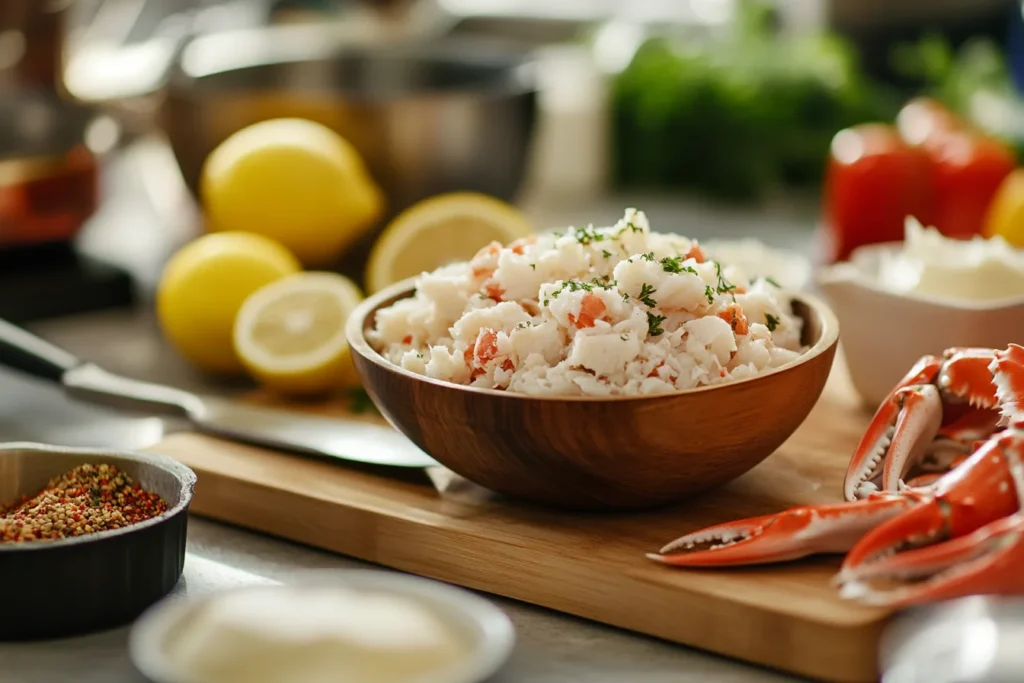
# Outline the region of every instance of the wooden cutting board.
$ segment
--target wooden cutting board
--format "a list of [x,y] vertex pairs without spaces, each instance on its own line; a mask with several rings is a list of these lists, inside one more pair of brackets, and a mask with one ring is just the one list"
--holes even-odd
[[[193,506],[194,513],[382,565],[492,593],[804,676],[833,681],[877,681],[878,675],[876,649],[888,613],[840,600],[829,581],[838,566],[838,557],[756,568],[702,571],[674,569],[654,563],[643,556],[682,534],[713,523],[780,510],[794,504],[839,501],[846,463],[869,419],[854,396],[839,357],[819,403],[802,427],[770,459],[723,489],[672,509],[638,514],[569,514],[527,507],[457,483],[441,492],[421,470],[396,476],[234,444],[191,433],[173,434],[151,449],[177,458],[197,471],[199,481]],[[330,415],[349,410],[341,402],[300,408]],[[251,400],[274,403],[258,395]]]

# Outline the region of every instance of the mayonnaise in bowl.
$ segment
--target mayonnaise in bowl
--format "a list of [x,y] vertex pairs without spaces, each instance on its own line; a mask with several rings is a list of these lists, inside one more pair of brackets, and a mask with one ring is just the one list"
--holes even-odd
[[947,238],[934,228],[923,227],[913,216],[906,219],[905,238],[901,251],[881,252],[876,275],[876,284],[891,292],[930,298],[970,302],[988,302],[1024,296],[1024,251],[1015,249],[1001,237],[986,238],[979,236],[969,240]]

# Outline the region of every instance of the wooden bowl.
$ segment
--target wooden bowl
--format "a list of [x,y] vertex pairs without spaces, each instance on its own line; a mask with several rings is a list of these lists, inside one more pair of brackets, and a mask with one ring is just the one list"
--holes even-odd
[[803,343],[811,347],[800,359],[758,377],[664,395],[629,397],[543,397],[458,385],[421,376],[391,363],[368,344],[366,334],[374,325],[376,312],[414,293],[414,280],[406,280],[369,297],[350,317],[347,330],[355,365],[372,400],[388,421],[418,446],[452,471],[495,492],[537,503],[578,510],[616,510],[649,508],[675,502],[722,485],[753,468],[776,450],[806,418],[822,392],[834,360],[839,332],[837,318],[821,300],[803,293],[794,294],[793,312],[804,321]]

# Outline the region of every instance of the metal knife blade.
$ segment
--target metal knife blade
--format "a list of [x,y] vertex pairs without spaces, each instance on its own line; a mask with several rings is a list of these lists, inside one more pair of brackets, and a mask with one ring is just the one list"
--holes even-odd
[[175,388],[131,379],[111,373],[96,365],[85,363],[64,373],[61,382],[70,395],[93,401],[120,406],[147,407],[171,412],[188,419],[197,430],[214,436],[261,446],[375,465],[411,468],[433,467],[440,465],[394,429],[353,419],[320,417],[291,411],[247,405],[233,400],[196,394]]
[[251,406],[216,397],[204,396],[167,386],[136,380],[114,374],[92,363],[84,362],[62,349],[5,320],[0,320],[0,364],[60,385],[69,396],[119,407],[142,408],[187,419],[197,430],[217,436],[272,448],[329,457],[351,462],[406,468],[438,467],[438,463],[395,430],[353,419],[317,417],[297,412]]

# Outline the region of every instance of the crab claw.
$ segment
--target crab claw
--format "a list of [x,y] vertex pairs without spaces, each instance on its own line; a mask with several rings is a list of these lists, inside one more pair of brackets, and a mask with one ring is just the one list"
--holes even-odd
[[903,496],[920,501],[904,513],[876,527],[862,537],[847,554],[837,580],[841,582],[856,574],[862,566],[889,555],[967,535],[990,523],[1018,512],[1024,502],[1024,475],[1020,471],[1024,462],[1024,436],[1011,430],[992,437],[977,449],[968,459],[935,482],[931,489],[924,491],[904,490]]
[[663,547],[659,553],[646,555],[650,559],[674,566],[705,567],[749,565],[793,560],[819,553],[843,553],[851,547],[869,530],[904,511],[913,501],[905,496],[885,496],[838,504],[798,507],[782,512],[713,526],[685,535]]
[[1014,515],[993,522],[968,535],[943,543],[890,556],[846,572],[840,594],[844,598],[855,599],[870,605],[898,608],[920,603],[982,594],[1001,595],[1024,593],[1024,573],[1019,570],[1024,561],[1024,516]]
[[995,357],[989,367],[994,379],[996,394],[1003,415],[1009,423],[1018,428],[1024,428],[1024,347],[1016,344],[1010,344],[1007,349],[995,352]]
[[[943,367],[943,360],[935,356],[924,356],[903,378],[879,407],[852,456],[844,480],[844,498],[848,501],[856,500],[876,488],[871,482],[881,474],[883,462],[891,450],[891,445],[895,437],[898,424],[905,413],[904,404],[915,393],[909,389],[931,386]],[[912,427],[921,430],[920,416],[914,415],[912,421],[904,427],[902,454],[904,460],[912,454],[919,455],[914,450]],[[911,463],[901,463],[895,469],[902,469]],[[927,438],[921,447],[925,448],[932,438]],[[925,403],[932,403],[932,397],[925,397]],[[941,400],[938,418],[941,422]],[[921,407],[915,412],[922,412]]]

